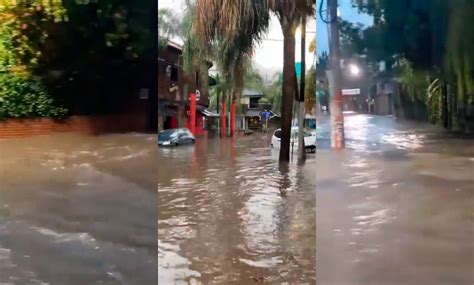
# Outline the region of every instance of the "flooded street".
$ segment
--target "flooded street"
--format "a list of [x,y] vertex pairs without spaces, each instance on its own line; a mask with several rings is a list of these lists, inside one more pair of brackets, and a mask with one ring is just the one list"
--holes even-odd
[[[320,284],[349,285],[474,284],[474,140],[445,133],[429,125],[397,122],[392,117],[374,117],[363,115],[346,115],[347,150],[338,152],[330,151],[328,119],[321,119],[317,154],[309,154],[305,165],[278,166],[278,151],[269,148],[270,135],[252,135],[233,139],[201,138],[192,146],[157,149],[155,135],[113,135],[93,137],[74,135],[59,135],[0,141],[0,284],[157,284],[213,284],[316,284]],[[158,220],[158,266],[156,241],[156,216]],[[156,195],[156,180],[158,179],[158,213]],[[154,274],[158,267],[159,277]]]
[[254,135],[246,137],[240,137],[235,140],[199,139],[195,146],[159,150],[158,180],[159,184],[158,200],[159,284],[315,284],[316,243],[315,156],[310,154],[305,166],[278,167],[278,152],[269,148],[270,136]]
[[156,284],[156,223],[151,223],[156,217],[156,137],[152,135],[110,135],[94,137],[68,134],[0,141],[0,284],[73,284]]
[[330,152],[328,117],[322,119],[317,158],[317,284],[358,285],[362,284],[385,285],[398,285],[443,284],[474,285],[474,140],[446,134],[430,125],[411,123],[397,123],[392,117],[373,117],[362,115],[347,115],[345,119],[347,142],[347,149],[340,152]]

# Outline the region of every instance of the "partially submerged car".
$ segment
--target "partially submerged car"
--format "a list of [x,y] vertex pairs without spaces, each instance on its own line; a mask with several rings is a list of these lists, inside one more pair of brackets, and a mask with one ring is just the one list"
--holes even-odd
[[[305,130],[304,133],[304,137],[305,147],[306,151],[313,153],[317,152],[316,151],[316,132],[309,132]],[[271,142],[271,147],[274,148],[279,149],[281,146],[281,129],[277,129],[273,134]],[[293,147],[294,149],[298,149],[298,127],[293,127],[291,130],[291,134],[290,147]]]
[[166,147],[170,146],[176,146],[190,144],[194,144],[195,142],[195,138],[193,134],[188,129],[184,128],[179,128],[177,129],[169,129],[159,132],[158,137],[158,145]]

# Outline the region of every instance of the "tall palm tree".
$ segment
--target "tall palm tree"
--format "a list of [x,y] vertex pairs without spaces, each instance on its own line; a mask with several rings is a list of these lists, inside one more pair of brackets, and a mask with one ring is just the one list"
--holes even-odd
[[286,162],[290,160],[290,142],[293,101],[296,94],[295,57],[295,35],[296,29],[302,17],[305,17],[314,13],[315,0],[296,0],[292,1],[284,0],[196,0],[196,16],[194,20],[194,31],[200,37],[202,44],[209,46],[216,43],[221,43],[223,66],[231,74],[236,75],[235,84],[243,88],[240,71],[241,63],[251,58],[255,44],[262,39],[268,28],[271,14],[276,15],[281,25],[284,37],[284,57],[282,97],[282,137],[279,161]]

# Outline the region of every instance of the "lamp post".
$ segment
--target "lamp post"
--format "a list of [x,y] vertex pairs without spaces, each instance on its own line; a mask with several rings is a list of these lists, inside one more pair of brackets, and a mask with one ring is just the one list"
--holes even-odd
[[344,121],[342,106],[341,73],[341,65],[339,36],[340,36],[339,30],[338,9],[337,10],[338,0],[328,0],[327,5],[327,10],[329,14],[330,24],[330,70],[327,71],[327,75],[329,82],[329,86],[331,98],[331,146],[335,149],[341,149],[345,148]]

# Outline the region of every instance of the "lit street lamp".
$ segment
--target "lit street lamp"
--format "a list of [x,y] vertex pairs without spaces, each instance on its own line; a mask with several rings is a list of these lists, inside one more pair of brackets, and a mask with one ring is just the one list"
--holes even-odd
[[359,67],[358,66],[354,64],[350,64],[349,66],[349,70],[351,75],[356,77],[360,75],[361,71]]

